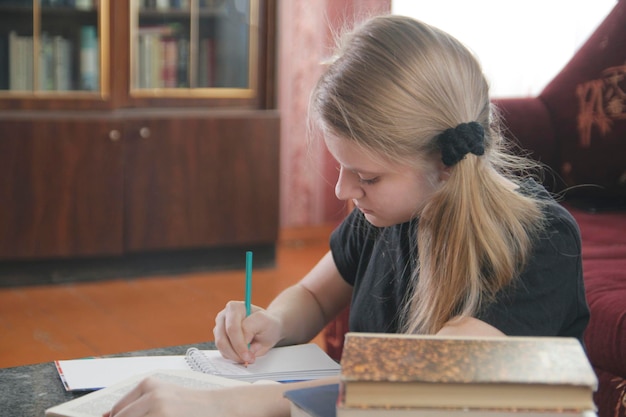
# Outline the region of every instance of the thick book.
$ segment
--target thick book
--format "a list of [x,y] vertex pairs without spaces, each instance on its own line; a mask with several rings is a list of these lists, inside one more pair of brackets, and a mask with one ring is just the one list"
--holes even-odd
[[78,398],[52,407],[46,410],[45,417],[101,417],[107,412],[127,393],[143,379],[149,376],[171,384],[198,389],[214,389],[233,386],[247,385],[250,383],[186,370],[159,370],[148,373],[134,376],[123,380],[109,387],[90,393]]
[[[350,408],[338,406],[334,416],[339,417],[597,417],[597,415],[593,410],[577,411],[541,410],[494,409],[454,409],[432,408]],[[302,417],[309,417],[305,415]]]
[[286,391],[284,395],[290,402],[290,417],[449,417],[453,416],[466,417],[597,417],[595,412],[590,410],[582,411],[532,410],[528,411],[513,409],[508,410],[502,409],[461,409],[439,408],[410,408],[378,407],[356,408],[344,407],[340,405],[336,406],[338,400],[339,384],[329,384]]
[[339,406],[351,408],[384,407],[447,408],[561,411],[565,410],[580,411],[594,410],[593,393],[597,387],[597,378],[579,341],[573,338],[541,337],[498,337],[482,338],[353,333],[347,333],[341,361],[340,393]]
[[192,348],[184,355],[124,357],[60,360],[55,361],[56,369],[67,391],[93,390],[107,387],[132,376],[160,369],[171,370],[190,370],[250,382],[261,380],[268,380],[280,382],[317,379],[340,374],[340,365],[327,355],[318,345],[311,343],[298,345],[274,348],[264,355],[257,358],[255,362],[246,366],[223,358],[218,350],[200,350]]

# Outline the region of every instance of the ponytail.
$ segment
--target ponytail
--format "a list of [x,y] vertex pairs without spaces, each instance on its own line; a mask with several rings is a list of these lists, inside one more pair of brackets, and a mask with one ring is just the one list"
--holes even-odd
[[413,272],[410,298],[404,315],[405,331],[412,333],[436,333],[446,322],[457,316],[474,316],[483,304],[492,301],[498,291],[513,281],[526,261],[532,245],[532,239],[540,227],[541,210],[536,200],[504,186],[500,177],[480,156],[469,155],[451,168],[449,178],[424,209],[421,214],[417,233],[418,249],[418,268]]

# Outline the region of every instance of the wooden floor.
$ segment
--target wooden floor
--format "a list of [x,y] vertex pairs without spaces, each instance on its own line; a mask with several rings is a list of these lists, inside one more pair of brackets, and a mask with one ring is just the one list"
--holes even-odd
[[[212,331],[215,316],[230,299],[244,299],[244,270],[226,272],[194,273],[175,276],[163,276],[39,286],[0,288],[0,368],[64,359],[84,357],[183,344],[190,344],[213,339]],[[311,229],[282,231],[277,251],[276,268],[254,270],[253,303],[264,307],[282,289],[295,282],[314,265],[328,249],[329,226]],[[319,336],[314,342],[324,346]]]

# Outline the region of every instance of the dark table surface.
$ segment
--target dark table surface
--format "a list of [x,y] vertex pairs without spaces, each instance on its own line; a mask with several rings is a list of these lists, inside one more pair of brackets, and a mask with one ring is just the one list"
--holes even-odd
[[[85,393],[74,393],[66,391],[57,372],[53,362],[0,369],[0,417],[43,417],[47,408],[77,398]],[[213,342],[205,342],[194,344],[130,352],[113,355],[107,355],[107,357],[162,355],[184,355],[188,348],[194,346],[200,349],[215,349]]]

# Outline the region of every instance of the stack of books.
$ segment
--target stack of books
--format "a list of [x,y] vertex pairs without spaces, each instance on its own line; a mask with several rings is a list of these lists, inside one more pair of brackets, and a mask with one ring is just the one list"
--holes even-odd
[[[347,333],[344,346],[339,384],[327,387],[322,400],[322,388],[312,388],[301,402],[294,393],[285,395],[292,400],[293,415],[324,417],[335,415],[339,417],[411,417],[476,416],[499,417],[561,417],[596,416],[593,393],[597,387],[597,378],[579,341],[573,338],[539,337],[464,338],[448,338],[433,336]],[[335,401],[334,414],[328,411],[328,401]],[[321,401],[325,401],[326,411],[322,414],[315,410],[322,409]],[[336,399],[328,399],[333,391]]]

